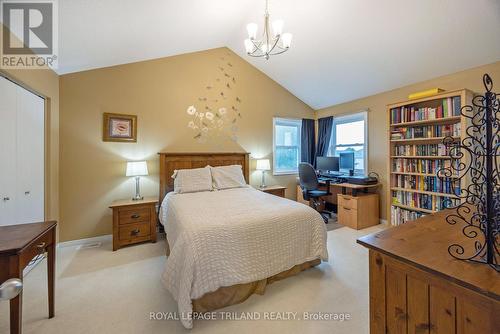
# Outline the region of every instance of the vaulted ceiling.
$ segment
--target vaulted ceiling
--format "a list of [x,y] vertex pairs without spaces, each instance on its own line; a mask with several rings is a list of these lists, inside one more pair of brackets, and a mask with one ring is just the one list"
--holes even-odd
[[428,79],[500,60],[500,0],[270,0],[271,20],[281,18],[285,21],[284,30],[294,34],[291,51],[268,60],[250,58],[245,54],[243,41],[246,37],[246,23],[255,22],[262,28],[264,0],[59,0],[59,17],[60,55],[58,72],[61,74],[226,46],[247,60],[313,108],[317,109],[381,92]]

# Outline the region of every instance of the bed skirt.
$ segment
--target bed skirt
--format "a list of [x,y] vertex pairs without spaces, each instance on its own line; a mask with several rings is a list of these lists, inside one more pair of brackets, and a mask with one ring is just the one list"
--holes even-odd
[[297,274],[303,271],[318,265],[321,263],[321,259],[317,259],[293,266],[290,270],[286,270],[268,278],[244,284],[239,284],[226,287],[222,287],[215,291],[205,294],[200,298],[192,301],[193,311],[199,313],[209,312],[228,306],[241,303],[248,299],[251,295],[256,294],[263,295],[267,285],[286,278]]

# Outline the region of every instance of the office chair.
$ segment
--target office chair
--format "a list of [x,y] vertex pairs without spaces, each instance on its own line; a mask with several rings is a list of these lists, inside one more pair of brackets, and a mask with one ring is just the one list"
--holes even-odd
[[319,190],[319,183],[318,178],[316,172],[314,168],[311,164],[307,163],[299,163],[299,176],[300,186],[302,190],[303,198],[304,200],[309,201],[311,207],[320,213],[325,223],[328,223],[329,214],[325,211],[320,211],[319,207],[322,203],[321,197],[331,195],[330,191],[330,181],[326,180],[326,190]]

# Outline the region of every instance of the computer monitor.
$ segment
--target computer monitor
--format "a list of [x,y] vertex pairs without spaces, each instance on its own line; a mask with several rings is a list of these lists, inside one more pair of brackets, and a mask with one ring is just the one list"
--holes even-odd
[[354,157],[354,152],[350,151],[351,152],[340,152],[339,155],[339,166],[340,170],[349,170],[349,174],[353,176],[354,170],[354,161],[355,155]]
[[326,157],[320,156],[316,158],[316,169],[320,171],[326,172],[335,171],[339,171],[339,158],[337,157]]

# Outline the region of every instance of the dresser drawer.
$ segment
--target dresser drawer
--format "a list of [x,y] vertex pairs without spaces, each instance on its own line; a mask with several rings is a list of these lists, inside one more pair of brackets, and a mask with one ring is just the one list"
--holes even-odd
[[44,234],[35,240],[24,249],[21,251],[20,258],[20,267],[23,268],[37,255],[45,253],[46,249],[49,245],[52,245],[54,241],[52,237],[52,233],[49,231]]
[[342,207],[350,209],[358,209],[358,202],[357,198],[349,195],[343,195],[339,194],[337,198],[339,208],[340,207]]
[[130,224],[120,227],[119,236],[120,241],[123,241],[137,239],[141,239],[144,237],[149,237],[151,233],[151,226],[150,222],[146,222],[142,223]]
[[151,217],[150,216],[150,207],[137,207],[139,208],[135,208],[126,210],[120,210],[119,213],[119,225],[128,224],[143,222],[149,222]]
[[285,197],[285,190],[283,189],[270,189],[272,190],[267,190],[265,191],[266,193],[281,197]]

